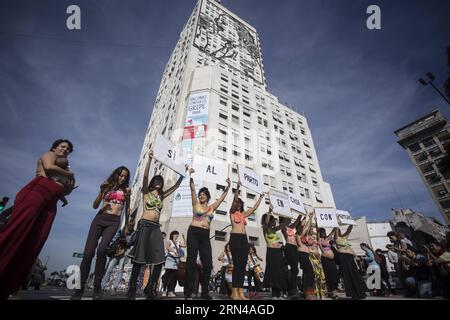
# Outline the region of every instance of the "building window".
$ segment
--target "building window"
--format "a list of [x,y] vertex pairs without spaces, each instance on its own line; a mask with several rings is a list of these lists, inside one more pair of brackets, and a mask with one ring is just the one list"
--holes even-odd
[[435,141],[434,141],[433,137],[431,137],[424,139],[422,142],[423,144],[426,148],[436,145]]
[[251,244],[255,246],[259,246],[259,238],[257,237],[249,236],[249,244]]
[[417,143],[411,145],[409,145],[408,148],[412,153],[413,151],[413,153],[421,150],[421,148],[419,144]]
[[225,190],[226,187],[222,185],[216,184],[216,190],[222,191],[226,191]]
[[217,214],[221,215],[225,215],[228,213],[226,211],[220,210],[217,209],[215,212]]
[[228,120],[228,116],[221,113],[219,113],[219,117],[226,120],[227,118]]
[[221,231],[217,231],[216,229],[215,234],[215,240],[220,241],[226,241],[226,232]]

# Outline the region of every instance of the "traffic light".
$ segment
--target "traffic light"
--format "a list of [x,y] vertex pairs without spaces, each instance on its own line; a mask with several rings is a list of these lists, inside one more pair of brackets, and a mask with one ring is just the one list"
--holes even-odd
[[6,205],[9,200],[9,198],[7,197],[3,197],[2,201],[0,203],[0,212],[2,212],[6,206]]

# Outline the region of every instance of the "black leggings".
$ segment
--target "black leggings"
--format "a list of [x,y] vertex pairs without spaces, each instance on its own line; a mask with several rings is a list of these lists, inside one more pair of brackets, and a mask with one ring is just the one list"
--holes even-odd
[[[148,281],[144,291],[148,293],[147,294],[151,295],[156,289],[157,282],[161,273],[162,267],[163,264],[157,264],[159,265],[154,265],[152,270],[151,271],[151,275],[149,280]],[[136,263],[133,263],[132,271],[130,276],[129,285],[129,290],[132,295],[135,295],[137,288],[137,283],[140,272],[142,267],[146,265],[142,264]]]
[[305,293],[308,289],[314,288],[315,281],[315,277],[313,269],[311,263],[309,259],[309,254],[304,252],[298,251],[298,254],[300,266],[303,272],[302,277],[303,291],[304,295]]
[[184,289],[185,295],[190,296],[193,291],[195,277],[194,277],[197,266],[197,256],[199,253],[202,266],[202,277],[201,281],[202,291],[202,295],[208,294],[210,277],[213,265],[212,262],[212,250],[209,235],[209,230],[193,226],[189,226],[187,234],[187,269],[185,291]]
[[232,288],[243,288],[245,278],[246,266],[248,257],[249,249],[248,239],[246,234],[231,233],[230,240],[230,249],[232,256],[233,261],[232,284]]
[[174,292],[176,286],[177,280],[176,275],[177,277],[177,270],[175,269],[166,269],[165,271],[165,275],[167,288],[167,292]]
[[[81,287],[83,290],[89,274],[92,261],[95,255],[95,250],[97,247],[97,257],[95,266],[94,289],[100,290],[101,286],[101,281],[105,272],[106,261],[107,259],[106,248],[113,238],[119,228],[120,222],[120,216],[111,214],[103,213],[99,212],[92,221],[89,231],[85,246],[83,259],[80,265],[80,281]],[[97,243],[101,236],[100,244]]]
[[288,293],[291,295],[295,295],[297,292],[297,278],[299,271],[299,269],[298,265],[299,261],[297,251],[297,246],[292,244],[287,243],[284,247],[284,251],[286,259],[290,267],[290,275]]

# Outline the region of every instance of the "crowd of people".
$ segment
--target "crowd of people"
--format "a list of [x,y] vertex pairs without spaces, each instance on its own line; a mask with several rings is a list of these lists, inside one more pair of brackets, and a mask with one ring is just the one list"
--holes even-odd
[[[387,246],[387,256],[379,249],[373,251],[370,245],[362,243],[361,248],[365,253],[362,260],[357,258],[349,240],[353,226],[349,225],[345,231],[337,227],[328,232],[318,226],[313,211],[293,219],[274,216],[272,204],[262,217],[261,224],[267,248],[264,259],[257,254],[255,247],[249,244],[246,230],[247,218],[255,212],[266,194],[262,192],[253,207],[247,209],[238,193],[242,184],[238,181],[229,212],[231,232],[229,241],[218,258],[221,263],[221,292],[234,300],[248,300],[264,289],[270,290],[273,299],[337,299],[341,288],[349,299],[363,299],[369,294],[391,295],[393,291],[391,278],[395,274],[388,271],[388,260],[394,267],[399,286],[407,297],[449,297],[449,271],[450,255],[447,243],[434,242],[418,248],[404,233],[389,232],[391,244]],[[216,210],[225,199],[231,186],[229,177],[225,189],[217,201],[211,201],[210,191],[204,186],[197,193],[192,175],[190,182],[192,205],[192,219],[187,232],[187,239],[174,229],[166,242],[159,222],[164,200],[179,187],[183,179],[182,174],[173,186],[166,188],[162,175],[149,176],[154,153],[150,148],[144,172],[141,197],[143,212],[138,222],[130,210],[130,171],[124,166],[117,167],[101,185],[92,207],[99,211],[93,219],[86,239],[83,259],[80,265],[80,288],[75,290],[72,299],[81,299],[85,294],[92,261],[96,257],[93,279],[93,299],[102,299],[104,290],[108,288],[113,295],[123,283],[122,273],[129,260],[132,266],[127,285],[127,298],[134,300],[140,287],[145,283],[144,293],[148,299],[157,299],[161,280],[164,293],[167,297],[175,297],[176,283],[182,284],[185,299],[197,298],[210,300],[210,283],[213,267],[210,228]],[[76,188],[74,173],[70,171],[67,157],[73,150],[73,144],[67,140],[61,139],[54,142],[49,150],[39,158],[35,178],[17,194],[8,221],[0,233],[0,298],[6,299],[18,289],[36,260],[49,234],[56,212],[57,202],[61,200],[64,206],[68,204],[66,197]],[[381,287],[370,291],[364,279],[367,268],[380,270]],[[195,171],[186,165],[186,172],[191,176]],[[110,283],[114,269],[119,272]],[[249,296],[244,292],[245,277]],[[265,261],[265,271],[261,267],[261,261]]]

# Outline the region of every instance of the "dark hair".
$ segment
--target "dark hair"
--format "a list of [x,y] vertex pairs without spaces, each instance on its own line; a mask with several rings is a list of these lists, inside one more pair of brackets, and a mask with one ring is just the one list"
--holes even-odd
[[396,232],[392,231],[388,232],[387,235],[389,237],[394,236],[398,238],[398,234]]
[[179,232],[175,230],[171,232],[169,238],[171,240],[173,240],[173,238],[175,235],[179,235]]
[[164,180],[162,176],[160,175],[155,175],[151,180],[149,184],[148,188],[150,192],[154,190],[155,190],[155,186],[157,183],[161,184],[161,189],[158,191],[160,196],[162,196],[163,192],[164,184]]
[[445,251],[444,248],[445,250],[445,245],[442,243],[438,241],[433,241],[429,244],[432,245],[434,245],[439,247]]
[[406,249],[411,251],[415,253],[416,255],[418,252],[413,246],[409,245],[408,244]]
[[237,209],[238,211],[243,212],[244,210],[244,203],[239,197],[237,200],[238,204]]
[[9,197],[4,197],[2,198],[3,202],[4,200],[8,201],[9,199]]
[[326,230],[324,228],[320,228],[318,229],[319,235],[319,236],[323,233],[324,233],[326,237]]
[[121,174],[123,170],[127,171],[128,175],[127,179],[122,186],[120,186],[118,187],[124,188],[128,188],[130,179],[130,173],[129,169],[124,166],[120,166],[114,170],[108,178],[107,181],[108,184],[114,186],[118,182],[118,178],[120,174]]
[[207,202],[209,202],[211,198],[210,192],[209,192],[208,188],[204,187],[202,187],[199,191],[197,196],[199,197],[200,195],[200,193],[204,193],[205,194],[207,198]]
[[[265,213],[267,214],[263,214],[261,221],[261,225],[265,226],[263,225],[265,225],[265,220],[266,222],[267,216],[269,214]],[[271,215],[269,219],[268,226],[275,218],[275,217]]]
[[50,149],[50,151],[52,151],[56,148],[62,143],[67,143],[69,147],[69,153],[72,153],[73,151],[73,145],[69,140],[65,139],[59,139],[55,141],[54,141]]
[[381,249],[377,249],[376,248],[375,253],[380,254],[382,254],[382,250]]

